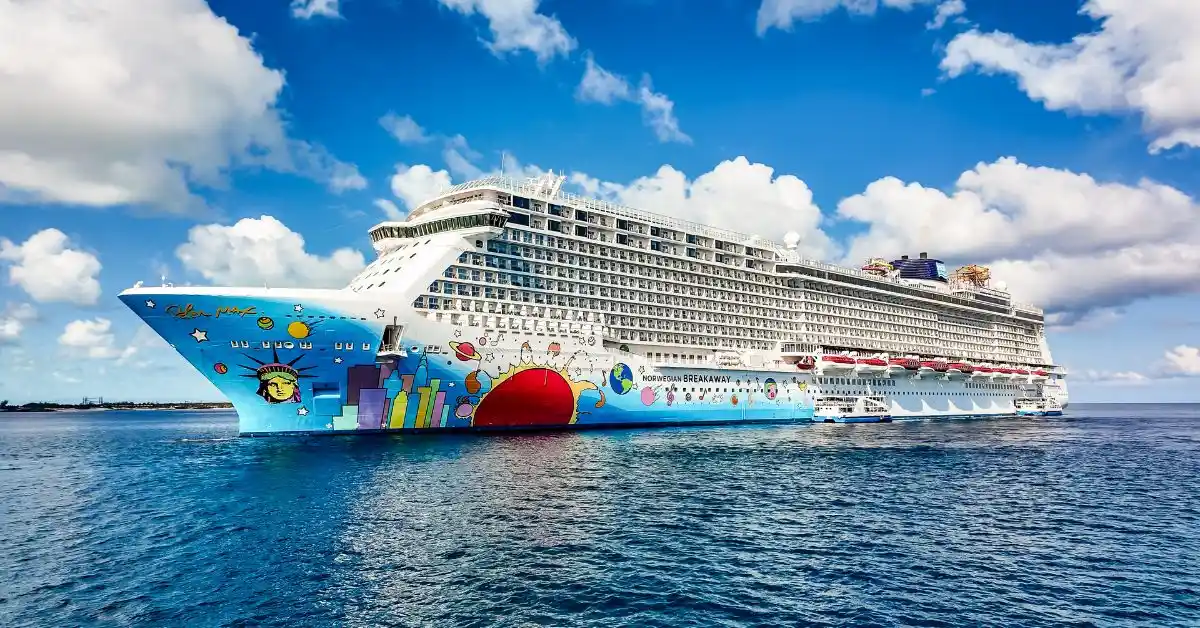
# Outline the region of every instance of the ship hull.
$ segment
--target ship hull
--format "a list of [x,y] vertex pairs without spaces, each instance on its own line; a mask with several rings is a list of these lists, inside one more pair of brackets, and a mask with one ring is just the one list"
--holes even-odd
[[[799,374],[712,368],[657,368],[639,356],[608,349],[596,332],[552,336],[533,329],[491,330],[428,320],[410,307],[364,299],[349,290],[243,290],[155,288],[127,290],[120,299],[229,399],[238,413],[241,435],[390,433],[395,432],[545,430],[711,424],[811,422],[814,399]],[[380,346],[388,325],[401,328],[399,347],[380,355]]]
[[[189,288],[129,289],[119,297],[235,406],[242,435],[309,434],[356,434],[394,432],[543,430],[753,423],[783,423],[881,421],[882,416],[815,417],[814,401],[824,395],[883,395],[889,419],[992,417],[1017,415],[1011,392],[994,393],[976,380],[907,373],[855,379],[854,373],[653,364],[643,357],[608,347],[596,329],[575,325],[570,334],[545,334],[537,320],[522,320],[516,329],[499,330],[432,320],[407,305],[362,296],[352,291]],[[396,351],[379,353],[389,325],[400,329]],[[1064,387],[1055,395],[1066,406]]]

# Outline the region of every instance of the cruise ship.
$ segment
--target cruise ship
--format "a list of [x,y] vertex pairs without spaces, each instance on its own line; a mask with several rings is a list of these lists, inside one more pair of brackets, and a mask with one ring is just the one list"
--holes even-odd
[[863,422],[932,417],[1017,416],[1018,403],[1067,407],[1066,371],[1053,363],[1044,332],[1043,311],[1014,301],[984,266],[965,266],[953,271],[924,253],[847,268],[802,258],[794,232],[779,243],[574,194],[562,189],[565,177],[550,174],[532,179],[489,177],[451,187],[413,210],[405,220],[382,222],[368,232],[377,257],[343,289],[134,286],[119,297],[234,404],[243,435],[567,428],[785,422]]

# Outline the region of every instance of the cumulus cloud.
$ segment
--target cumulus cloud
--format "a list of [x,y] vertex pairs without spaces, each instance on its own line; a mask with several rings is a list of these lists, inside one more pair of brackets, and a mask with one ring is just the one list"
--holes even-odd
[[1166,352],[1164,357],[1165,363],[1165,374],[1172,376],[1196,377],[1200,375],[1200,347],[1185,345],[1179,345]]
[[60,345],[71,350],[74,354],[94,359],[111,359],[126,360],[130,358],[136,353],[137,349],[132,346],[120,348],[116,345],[115,337],[112,331],[112,324],[110,320],[105,318],[97,318],[89,320],[76,320],[68,322],[58,340]]
[[1139,113],[1148,132],[1155,137],[1149,147],[1152,153],[1180,145],[1200,147],[1200,93],[1195,78],[1200,75],[1200,3],[1174,0],[1088,0],[1080,12],[1101,23],[1099,30],[1080,34],[1064,44],[1030,43],[1004,32],[983,33],[975,30],[958,35],[948,45],[940,67],[950,78],[971,71],[1012,75],[1026,96],[1042,103],[1048,109],[1089,113]]
[[16,244],[7,239],[0,238],[0,262],[9,262],[8,276],[10,284],[18,286],[37,302],[66,302],[84,305],[96,304],[100,294],[100,286],[97,276],[101,269],[101,264],[96,256],[88,252],[71,248],[69,239],[63,232],[51,227],[33,234],[24,243]]
[[[918,5],[939,3],[940,0],[763,0],[757,13],[756,28],[760,37],[772,28],[790,30],[795,21],[814,20],[841,8],[852,14],[865,15],[873,15],[880,6],[903,10],[909,10]],[[954,3],[958,0],[946,0],[947,5]]]
[[812,192],[802,180],[790,174],[777,175],[770,166],[739,157],[721,162],[715,168],[692,179],[670,165],[664,165],[653,175],[639,178],[627,184],[601,181],[582,173],[573,173],[569,180],[587,193],[645,210],[781,241],[786,232],[795,231],[802,235],[799,251],[811,257],[824,257],[833,253],[835,247],[821,228],[821,211],[813,201]]
[[582,102],[593,102],[608,105],[612,105],[618,102],[633,102],[641,108],[644,123],[654,131],[659,141],[690,144],[692,140],[687,134],[681,131],[679,123],[674,113],[674,102],[664,94],[654,91],[650,77],[645,75],[636,90],[626,78],[608,71],[596,63],[590,52],[585,59],[585,72],[576,90],[576,98]]
[[571,37],[558,19],[538,12],[540,0],[438,0],[440,4],[465,16],[479,15],[486,19],[492,40],[483,42],[496,55],[524,50],[531,51],[542,64],[559,55],[566,56],[577,46],[576,41]]
[[421,164],[410,166],[400,163],[391,179],[391,190],[396,197],[402,200],[409,211],[451,186],[451,175],[445,170],[439,170],[435,171],[427,165]]
[[398,141],[403,144],[417,144],[429,142],[433,139],[410,115],[399,116],[393,112],[389,112],[379,119],[380,125],[385,129]]
[[339,0],[292,0],[290,7],[293,16],[299,19],[310,19],[316,17],[336,18],[340,17],[339,8]]
[[20,339],[27,323],[37,318],[37,310],[30,304],[23,303],[19,304],[10,304],[0,315],[0,345],[15,343]]
[[986,263],[992,267],[993,277],[1006,281],[1016,297],[1042,305],[1052,312],[1080,315],[1098,308],[1118,307],[1146,297],[1182,293],[1200,288],[1200,204],[1175,188],[1144,179],[1132,185],[1098,181],[1085,174],[1023,164],[1012,158],[1003,158],[962,173],[950,193],[889,177],[871,183],[863,193],[841,200],[837,209],[839,217],[865,223],[868,230],[849,239],[846,260],[852,264],[865,258],[928,251],[951,262]]
[[361,251],[350,248],[341,248],[326,256],[315,255],[306,250],[304,238],[274,217],[265,215],[258,218],[245,218],[232,225],[209,224],[194,227],[189,231],[188,240],[177,248],[176,254],[185,267],[216,284],[230,286],[341,288],[366,265]]
[[81,4],[72,0],[45,0],[38,2],[0,2],[0,198],[6,202],[57,203],[93,206],[141,205],[168,212],[185,213],[202,209],[205,203],[191,191],[193,185],[220,185],[229,170],[241,166],[260,166],[310,177],[337,188],[353,187],[352,165],[339,162],[321,147],[289,138],[276,102],[285,81],[282,72],[266,67],[247,37],[210,10],[204,0],[115,0]]

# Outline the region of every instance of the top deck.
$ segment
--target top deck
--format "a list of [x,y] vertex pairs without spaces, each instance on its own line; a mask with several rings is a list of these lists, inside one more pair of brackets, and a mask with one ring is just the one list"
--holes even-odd
[[[764,237],[720,228],[568,192],[560,189],[567,177],[548,174],[538,178],[518,179],[500,175],[489,176],[451,186],[418,207],[410,215],[408,220],[419,218],[423,215],[443,208],[447,197],[477,190],[489,190],[521,196],[571,208],[597,212],[682,232],[753,247],[776,254],[775,261],[787,266],[800,266],[810,271],[822,271],[853,278],[855,283],[865,281],[884,289],[901,291],[916,290],[940,295],[939,300],[949,299],[960,304],[974,306],[974,294],[996,294],[1004,291],[965,284],[953,286],[932,285],[894,277],[876,275],[853,268],[803,258],[792,248]],[[1012,309],[1043,316],[1045,311],[1031,304],[1011,300]]]

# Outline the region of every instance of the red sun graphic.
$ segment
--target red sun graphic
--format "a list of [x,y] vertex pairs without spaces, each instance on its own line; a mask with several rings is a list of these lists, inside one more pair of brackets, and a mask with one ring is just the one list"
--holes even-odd
[[560,373],[548,368],[534,367],[516,373],[500,382],[482,398],[474,413],[473,426],[482,427],[553,426],[569,424],[575,412],[576,400],[571,386]]

